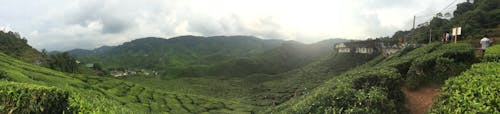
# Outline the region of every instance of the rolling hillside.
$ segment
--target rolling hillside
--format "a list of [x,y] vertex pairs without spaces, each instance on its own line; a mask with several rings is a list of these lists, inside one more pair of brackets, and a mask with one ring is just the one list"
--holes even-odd
[[118,46],[110,46],[98,48],[94,50],[82,50],[80,49],[68,51],[71,54],[84,63],[99,63],[110,69],[145,69],[158,71],[163,79],[170,79],[178,77],[201,76],[225,76],[229,77],[240,76],[244,76],[257,73],[272,74],[277,74],[301,67],[333,53],[333,44],[348,41],[341,39],[335,39],[327,40],[313,44],[304,44],[292,41],[272,40],[265,40],[250,36],[219,36],[209,37],[187,36],[181,36],[168,39],[158,38],[144,38],[131,41]]
[[0,88],[1,113],[40,113],[38,112],[52,113],[64,112],[69,113],[94,113],[98,112],[105,113],[154,112],[183,113],[252,113],[252,107],[233,102],[195,95],[178,94],[150,88],[136,84],[111,78],[95,76],[62,73],[45,68],[26,63],[0,53]]
[[414,89],[428,85],[441,85],[450,77],[454,77],[469,68],[474,59],[473,49],[471,45],[467,44],[445,44],[434,43],[409,51],[412,49],[406,49],[388,58],[377,58],[360,67],[354,69],[333,78],[321,85],[310,93],[301,97],[293,99],[281,105],[268,109],[268,113],[272,112],[279,113],[407,113],[407,109],[404,107],[405,99],[400,87],[407,86]]
[[[234,57],[229,57],[218,62],[202,59],[190,60],[193,61],[205,61],[203,62],[187,62],[180,64],[170,65],[177,67],[186,67],[177,73],[175,78],[171,78],[172,74],[162,74],[155,76],[141,74],[126,76],[120,79],[167,91],[171,91],[181,93],[208,96],[224,99],[228,99],[258,106],[267,106],[279,104],[291,98],[295,92],[305,92],[304,88],[313,88],[330,76],[324,74],[337,74],[368,61],[375,56],[353,55],[336,55],[333,48],[333,44],[348,41],[340,39],[332,39],[310,44],[304,44],[291,41],[287,42],[283,42],[277,47],[264,50],[258,53],[253,53],[239,54],[233,51],[228,53],[228,55],[235,54]],[[119,52],[120,47],[128,47],[141,44],[136,40],[119,46],[100,48],[92,51],[78,50],[69,51],[72,53],[81,53],[76,55],[84,61],[86,57],[96,58],[99,57],[105,58],[94,62],[104,61],[109,56],[118,57],[107,53],[114,53],[123,58],[132,59],[131,61],[140,61],[143,59],[152,59],[157,56],[150,56],[142,58],[135,58],[134,56],[123,54],[125,52]],[[191,42],[197,42],[206,43],[206,40],[217,43],[223,43],[224,40],[231,40],[253,44],[246,39],[235,39],[234,36],[220,38],[199,38]],[[147,38],[138,41],[145,42],[154,49],[162,50],[158,48],[169,48],[150,42],[159,42],[161,41],[172,42],[171,39],[155,39]],[[176,45],[187,45],[185,40],[191,40],[190,37],[185,37],[189,39],[174,39],[182,43]],[[206,52],[194,52],[195,49],[187,48],[194,55],[201,55]],[[168,72],[173,69],[160,69],[164,67],[158,67],[156,71],[163,72]],[[193,44],[192,47],[205,47],[210,44]],[[206,48],[217,48],[228,49],[231,47],[223,46]],[[310,79],[303,79],[306,74],[316,78]],[[143,61],[143,64],[158,64],[155,62]],[[126,52],[132,53],[141,52],[134,49]],[[115,62],[118,64],[127,64],[128,61]],[[237,50],[245,48],[240,46],[230,50]],[[182,56],[183,54],[176,53],[170,56]],[[152,53],[157,53],[152,50],[143,52]],[[260,39],[249,38],[252,40],[258,40],[260,43]],[[167,50],[165,53],[174,53]],[[165,59],[169,59],[169,56],[164,56]],[[173,45],[172,48],[179,48]],[[266,42],[269,40],[264,40],[261,42]]]
[[38,52],[38,51],[27,44],[27,40],[23,38],[17,33],[10,31],[11,32],[6,32],[0,31],[0,52],[16,58],[18,58],[23,61],[31,63],[35,63],[38,59],[42,57],[42,53]]

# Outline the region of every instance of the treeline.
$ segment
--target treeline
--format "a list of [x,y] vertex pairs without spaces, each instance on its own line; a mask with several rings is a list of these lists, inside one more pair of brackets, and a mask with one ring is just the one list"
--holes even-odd
[[63,53],[57,53],[48,55],[43,49],[44,61],[41,65],[42,66],[53,69],[59,71],[71,73],[78,73],[79,71],[79,64],[76,59],[68,54],[67,52]]
[[452,28],[457,27],[462,27],[462,34],[459,38],[459,40],[476,39],[480,38],[485,35],[492,36],[500,36],[500,0],[474,0],[474,2],[466,2],[457,4],[457,8],[452,14],[448,13],[437,13],[429,22],[422,24],[412,31],[399,31],[394,34],[393,38],[403,40],[407,40],[404,42],[425,43],[429,42],[429,36],[431,36],[433,41],[440,41],[443,36],[443,34],[447,32],[452,33]]
[[37,61],[37,59],[41,57],[41,53],[27,44],[27,40],[19,35],[19,33],[10,31],[0,31],[0,52],[8,55],[12,57],[18,58],[26,62],[32,63]]
[[103,68],[101,64],[97,63],[90,64],[86,64],[79,61],[73,56],[68,53],[69,52],[57,53],[53,53],[49,54],[44,50],[42,50],[43,58],[39,65],[48,68],[59,71],[70,73],[87,74],[103,76],[109,75],[109,72]]
[[[28,45],[26,38],[22,37],[19,33],[10,31],[6,32],[7,31],[0,31],[0,53],[3,53],[12,57],[18,58],[25,62],[37,64],[37,65],[52,69],[59,71],[71,73],[80,73],[95,74],[95,69],[87,68],[82,66],[75,58],[71,56],[67,53],[56,53],[48,54],[47,51],[43,50],[40,52]],[[93,67],[98,69],[96,70],[102,71],[101,67]],[[99,66],[98,64],[94,66]]]

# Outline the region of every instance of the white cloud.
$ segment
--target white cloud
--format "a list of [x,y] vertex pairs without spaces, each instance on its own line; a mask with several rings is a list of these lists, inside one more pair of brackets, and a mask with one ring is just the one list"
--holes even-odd
[[[0,15],[5,16],[0,19],[0,25],[10,25],[16,31],[27,37],[30,44],[39,49],[46,48],[50,50],[66,50],[76,48],[83,48],[90,49],[105,45],[116,45],[136,38],[152,36],[169,37],[188,34],[209,36],[220,35],[253,35],[263,38],[272,38],[302,41],[307,43],[335,37],[359,39],[392,35],[396,30],[409,29],[413,15],[421,16],[432,15],[450,3],[450,0],[314,0],[149,0],[145,1],[129,0],[48,0],[33,1],[27,0],[0,0]],[[418,22],[425,22],[429,17],[418,17]]]

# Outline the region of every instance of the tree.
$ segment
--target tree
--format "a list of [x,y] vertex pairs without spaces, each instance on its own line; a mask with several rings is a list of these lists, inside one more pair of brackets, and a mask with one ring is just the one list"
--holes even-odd
[[78,71],[78,64],[76,63],[76,59],[69,55],[69,53],[65,52],[66,53],[61,53],[53,54],[49,56],[48,61],[49,68],[60,71],[65,72],[73,73],[77,73]]
[[464,2],[464,3],[457,4],[457,9],[453,12],[454,16],[459,16],[465,13],[465,12],[473,10],[475,8],[473,4],[468,2]]
[[43,57],[47,57],[47,53],[48,53],[46,49],[42,49],[41,52]]

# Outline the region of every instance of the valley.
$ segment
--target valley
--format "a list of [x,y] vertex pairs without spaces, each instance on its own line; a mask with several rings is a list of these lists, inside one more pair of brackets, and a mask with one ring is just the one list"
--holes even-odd
[[[101,37],[117,37],[101,44],[113,42],[114,45],[99,45],[95,48],[79,47],[62,51],[33,48],[43,43],[29,41],[18,32],[0,28],[0,113],[10,114],[25,113],[84,113],[125,114],[129,113],[206,114],[335,114],[339,113],[374,114],[442,114],[479,113],[496,114],[500,111],[500,46],[495,40],[499,40],[500,32],[500,0],[474,0],[456,4],[457,9],[448,14],[432,14],[430,20],[409,30],[400,30],[390,36],[370,38],[324,38],[315,42],[305,43],[297,40],[303,39],[301,35],[294,34],[284,38],[273,33],[265,33],[264,38],[258,30],[253,31],[254,35],[184,35],[169,37],[133,37],[135,32],[156,34],[150,31],[127,32],[126,39],[119,35],[120,30],[112,31],[108,21],[85,21],[76,27],[93,27],[103,31]],[[438,40],[446,37],[446,31],[459,25],[462,33],[453,33],[457,41]],[[267,30],[270,18],[260,19],[258,25]],[[246,28],[230,29],[229,24],[221,27],[228,30],[237,30]],[[85,36],[85,30],[70,29],[76,31],[80,31],[79,35]],[[39,37],[35,31],[26,36]],[[483,51],[482,43],[489,43]],[[378,30],[367,29],[367,31],[382,32]],[[183,31],[178,26],[176,32]],[[89,43],[82,40],[81,45]],[[191,24],[186,21],[183,26]],[[67,38],[68,42],[75,39]],[[196,28],[182,28],[191,30]],[[140,19],[134,21],[140,23]],[[138,28],[142,26],[130,26]]]

